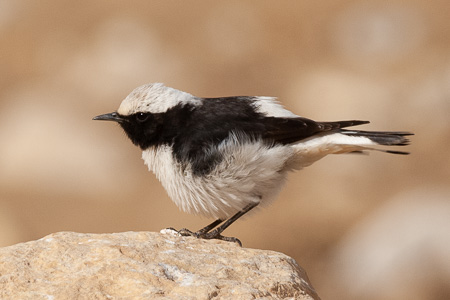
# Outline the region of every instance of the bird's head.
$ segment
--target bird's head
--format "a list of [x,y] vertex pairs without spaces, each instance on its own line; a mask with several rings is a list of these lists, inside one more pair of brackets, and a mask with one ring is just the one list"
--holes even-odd
[[161,83],[150,83],[139,87],[135,89],[123,100],[118,109],[114,112],[97,116],[92,120],[100,120],[113,121],[119,123],[133,143],[142,149],[146,149],[158,142],[163,126],[167,126],[166,117],[170,112],[180,110],[187,104],[194,106],[201,104],[201,100],[187,93],[165,86]]

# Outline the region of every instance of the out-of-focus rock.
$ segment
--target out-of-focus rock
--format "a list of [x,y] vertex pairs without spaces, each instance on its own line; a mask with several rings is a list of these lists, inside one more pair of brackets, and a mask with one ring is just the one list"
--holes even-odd
[[401,299],[417,300],[428,299],[450,299],[450,230],[450,204],[448,196],[450,192],[447,188],[434,187],[426,190],[418,189],[399,195],[376,210],[345,237],[338,246],[334,259],[334,263],[330,265],[330,286],[334,286],[335,295],[342,289],[341,299],[365,299],[369,300],[382,299],[388,300]]
[[0,299],[147,299],[161,297],[176,299],[194,299],[229,298],[250,299],[262,297],[308,299],[319,299],[305,273],[292,258],[280,253],[262,250],[242,248],[233,243],[213,240],[201,240],[189,237],[180,237],[169,231],[164,233],[140,232],[131,232],[111,234],[85,234],[69,232],[55,233],[36,241],[18,244],[0,249]]

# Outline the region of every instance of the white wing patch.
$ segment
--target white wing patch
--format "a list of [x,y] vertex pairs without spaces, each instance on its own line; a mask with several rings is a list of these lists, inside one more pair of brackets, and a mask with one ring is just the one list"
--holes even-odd
[[254,102],[258,112],[265,114],[266,116],[275,117],[279,117],[292,118],[299,117],[299,116],[284,108],[277,100],[277,98],[273,97],[263,97],[259,96],[253,98],[257,100]]

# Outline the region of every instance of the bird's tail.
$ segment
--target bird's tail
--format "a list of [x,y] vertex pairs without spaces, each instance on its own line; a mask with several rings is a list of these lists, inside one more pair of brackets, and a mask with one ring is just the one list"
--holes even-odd
[[331,128],[319,134],[303,140],[293,145],[296,155],[291,160],[290,165],[292,169],[300,169],[310,165],[316,161],[330,154],[357,153],[365,153],[366,150],[372,150],[396,154],[409,154],[408,152],[393,150],[386,150],[377,146],[404,146],[409,144],[409,140],[405,137],[413,133],[392,131],[393,132],[375,131],[365,131],[341,129],[344,127],[358,125],[368,123],[363,121],[342,121],[340,122],[326,122],[325,129]]
[[[338,133],[351,137],[364,137],[368,139],[374,143],[378,145],[393,146],[404,146],[409,145],[409,139],[405,137],[414,134],[409,132],[385,131],[368,131],[352,130],[340,129]],[[390,150],[371,148],[374,150],[382,151],[387,153],[400,154],[409,154],[409,152]]]
[[366,150],[372,150],[395,154],[409,154],[408,152],[393,150],[386,150],[377,146],[404,146],[409,144],[409,140],[406,137],[413,134],[409,132],[393,131],[366,131],[342,129],[342,128],[369,123],[365,121],[354,120],[352,121],[326,122],[319,122],[323,127],[323,132],[301,141],[293,145],[297,155],[292,160],[292,169],[299,169],[308,166],[327,155],[332,154],[355,153],[365,153]]

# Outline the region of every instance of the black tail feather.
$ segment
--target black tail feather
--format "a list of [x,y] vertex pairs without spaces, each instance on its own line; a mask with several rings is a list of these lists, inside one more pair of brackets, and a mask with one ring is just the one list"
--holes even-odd
[[[351,136],[356,136],[365,137],[380,145],[395,146],[404,146],[409,145],[410,141],[405,136],[415,135],[409,132],[395,131],[371,131],[347,130],[343,129],[339,131],[343,134]],[[377,149],[377,150],[393,154],[397,154],[406,155],[410,153],[408,152],[392,150],[387,150]]]
[[401,151],[385,150],[381,150],[384,152],[392,154],[407,155],[411,154],[410,153],[410,152]]
[[405,136],[413,135],[413,133],[405,132],[399,132],[391,131],[393,132],[387,131],[388,132],[380,131],[374,131],[344,130],[346,129],[342,130],[341,129],[341,133],[346,135],[353,136],[361,136],[366,137],[376,143],[380,145],[389,145],[402,146],[409,145],[410,141]]

